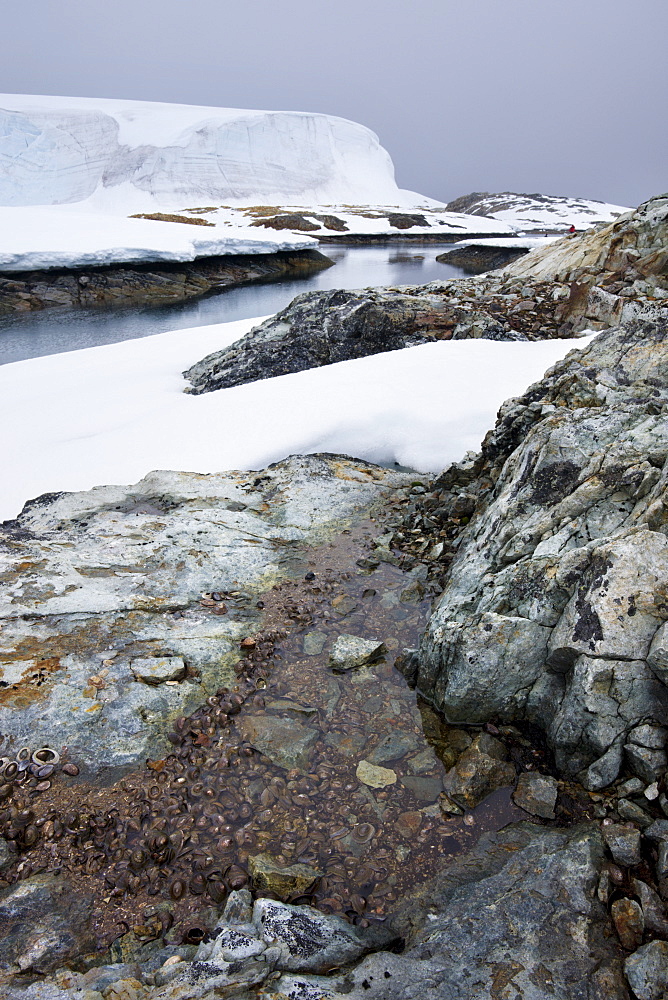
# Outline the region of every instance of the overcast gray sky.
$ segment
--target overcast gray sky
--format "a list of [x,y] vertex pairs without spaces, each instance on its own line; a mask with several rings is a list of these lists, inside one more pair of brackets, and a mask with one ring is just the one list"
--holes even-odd
[[112,97],[248,108],[318,111],[353,119],[372,128],[393,157],[399,185],[445,200],[476,190],[538,192],[592,197],[630,206],[668,189],[668,2],[662,0],[279,0],[14,0],[4,5],[1,28],[0,92]]

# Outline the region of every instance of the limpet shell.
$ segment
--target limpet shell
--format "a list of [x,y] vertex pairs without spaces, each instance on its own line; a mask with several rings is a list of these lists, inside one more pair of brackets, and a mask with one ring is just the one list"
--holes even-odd
[[57,765],[60,761],[60,756],[57,751],[49,747],[44,747],[37,750],[32,754],[32,762],[38,764],[50,764]]

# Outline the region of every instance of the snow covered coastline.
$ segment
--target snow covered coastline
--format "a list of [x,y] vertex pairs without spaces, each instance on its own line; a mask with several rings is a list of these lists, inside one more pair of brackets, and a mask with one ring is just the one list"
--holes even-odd
[[65,212],[60,209],[39,207],[0,208],[0,272],[17,272],[37,269],[97,267],[111,264],[168,261],[184,262],[207,256],[234,254],[263,254],[317,248],[318,242],[311,237],[246,228],[209,227],[139,219],[123,218],[95,213]]
[[424,472],[436,472],[478,446],[504,400],[521,392],[561,357],[588,341],[495,342],[487,340],[443,341],[341,363],[196,396],[184,394],[183,369],[211,351],[232,343],[260,321],[256,319],[163,334],[136,340],[0,366],[0,424],[3,428],[3,460],[8,471],[0,500],[0,519],[15,517],[25,501],[45,492],[87,489],[100,484],[133,482],[155,468],[200,472],[259,468],[295,453],[334,452],[386,463],[397,462]]
[[537,194],[474,192],[449,202],[445,208],[451,212],[460,212],[469,216],[483,216],[508,225],[517,232],[534,233],[551,233],[566,232],[572,225],[578,230],[587,229],[595,225],[609,223],[631,210],[630,208],[589,199]]

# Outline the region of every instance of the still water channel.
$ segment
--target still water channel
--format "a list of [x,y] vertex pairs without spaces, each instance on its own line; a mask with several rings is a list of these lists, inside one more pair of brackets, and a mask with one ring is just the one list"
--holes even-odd
[[149,336],[171,330],[182,329],[273,314],[286,306],[296,295],[313,290],[422,283],[462,276],[464,271],[434,260],[445,248],[439,245],[410,243],[369,247],[323,245],[321,249],[336,265],[305,278],[239,286],[190,302],[165,306],[75,310],[64,308],[0,318],[0,364],[15,361]]

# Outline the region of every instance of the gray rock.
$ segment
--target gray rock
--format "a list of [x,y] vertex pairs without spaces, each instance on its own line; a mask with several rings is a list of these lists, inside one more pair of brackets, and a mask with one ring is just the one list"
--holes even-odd
[[655,820],[644,829],[643,833],[646,838],[653,841],[668,841],[668,820],[660,819]]
[[632,771],[647,783],[651,783],[660,777],[665,771],[668,764],[668,758],[664,750],[651,749],[632,743],[627,743],[624,748],[627,762]]
[[644,782],[639,779],[634,777],[626,780],[615,789],[615,794],[620,798],[624,798],[630,796],[637,795],[643,792],[645,787]]
[[95,934],[90,922],[93,902],[92,896],[72,885],[62,876],[42,874],[20,881],[0,892],[0,969],[6,971],[44,973],[64,965],[70,960],[80,957],[95,948]]
[[603,332],[583,351],[570,354],[520,399],[506,403],[475,464],[478,476],[496,482],[462,536],[441,597],[420,649],[416,681],[418,689],[441,709],[449,721],[480,722],[496,716],[503,722],[527,720],[542,726],[562,773],[580,777],[591,790],[606,786],[618,776],[623,746],[633,744],[628,735],[640,726],[663,727],[668,721],[668,687],[659,681],[650,649],[663,622],[660,608],[668,581],[668,541],[662,528],[668,481],[663,465],[668,455],[668,426],[662,408],[668,405],[668,339],[665,322],[637,322]]
[[279,966],[284,971],[315,972],[324,972],[354,961],[373,948],[389,942],[393,936],[392,932],[377,929],[365,931],[355,927],[338,917],[321,913],[313,908],[304,906],[290,907],[270,899],[258,899],[254,905],[253,922],[266,946],[280,946],[283,951]]
[[545,819],[555,819],[554,809],[558,792],[558,784],[555,778],[534,772],[525,772],[519,775],[517,785],[512,796],[515,803],[527,812]]
[[316,630],[304,635],[303,642],[303,650],[306,655],[312,656],[319,655],[322,651],[327,640],[327,634]]
[[414,734],[395,730],[393,732],[386,734],[372,750],[366,753],[366,759],[373,764],[381,764],[402,758],[419,747],[421,741]]
[[303,724],[295,719],[274,717],[269,715],[245,715],[239,719],[237,725],[242,737],[274,763],[287,770],[297,768],[308,770],[314,745],[319,738],[319,731]]
[[[482,309],[474,310],[462,304],[450,304],[442,294],[425,285],[411,294],[406,290],[380,288],[313,292],[298,296],[283,310],[251,331],[231,346],[207,356],[184,373],[191,384],[190,392],[201,393],[347,360],[417,345],[452,335],[458,324],[467,328],[467,336],[491,332],[500,339],[518,339],[511,326],[500,323]],[[479,331],[472,330],[475,323],[481,327]]]
[[330,655],[329,661],[332,668],[338,671],[346,671],[373,661],[385,652],[384,643],[376,639],[366,639],[352,635],[342,634],[334,642]]
[[665,749],[668,732],[662,727],[646,725],[641,725],[631,730],[628,735],[628,739],[629,743],[652,749],[659,750]]
[[621,818],[635,823],[643,829],[648,828],[653,825],[651,816],[639,805],[628,799],[620,799],[617,804],[617,810]]
[[7,842],[4,838],[0,837],[0,871],[10,863],[13,857]]
[[154,657],[152,658],[138,658],[131,661],[131,669],[136,679],[152,685],[156,685],[169,681],[177,681],[182,680],[186,673],[186,666],[182,657]]
[[[256,595],[286,577],[311,546],[328,540],[395,486],[408,484],[412,478],[341,457],[295,457],[259,473],[203,475],[155,471],[133,487],[100,487],[87,492],[46,496],[27,504],[17,520],[0,526],[0,681],[6,685],[0,710],[0,731],[17,746],[65,745],[84,772],[134,765],[137,761],[164,756],[169,745],[165,737],[176,717],[189,714],[221,686],[233,684],[239,639],[261,626],[260,611],[228,604],[228,613],[219,616],[199,604],[203,592],[237,590]],[[189,673],[178,684],[143,682],[161,660]],[[146,675],[139,683],[134,670]]]
[[401,778],[401,784],[405,787],[421,802],[435,802],[439,796],[443,789],[443,783],[441,779],[421,776],[415,776],[409,775]]
[[294,996],[329,996],[317,991],[322,985],[336,998],[343,994],[349,1000],[407,1000],[420,996],[451,1000],[484,1000],[496,996],[521,996],[531,1000],[628,1000],[617,949],[607,936],[607,914],[595,895],[603,845],[595,827],[560,830],[538,828],[529,823],[513,825],[498,833],[485,835],[473,851],[454,861],[414,898],[405,902],[394,924],[407,943],[402,954],[379,951],[344,973],[321,980],[304,977],[303,983],[314,991]]
[[666,917],[664,904],[659,895],[649,885],[634,877],[633,882],[634,891],[638,895],[642,909],[645,927],[664,935],[668,934],[668,921]]
[[668,942],[656,940],[639,948],[627,958],[624,964],[624,969],[628,982],[638,1000],[661,1000],[668,985]]
[[602,828],[604,838],[613,858],[621,866],[634,866],[640,863],[641,857],[640,849],[641,839],[640,831],[635,826],[620,824],[610,824]]

